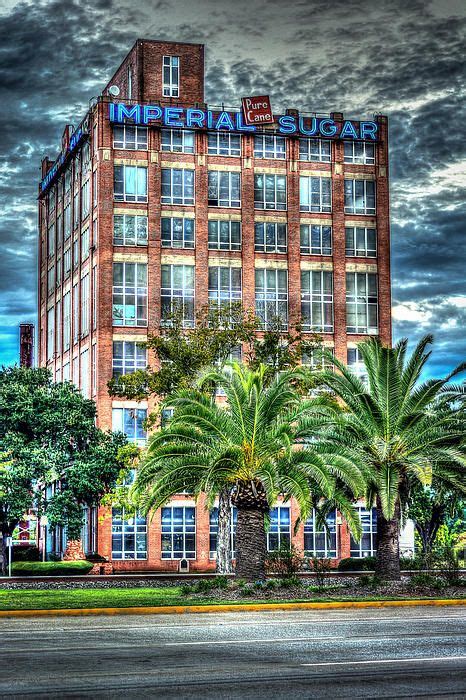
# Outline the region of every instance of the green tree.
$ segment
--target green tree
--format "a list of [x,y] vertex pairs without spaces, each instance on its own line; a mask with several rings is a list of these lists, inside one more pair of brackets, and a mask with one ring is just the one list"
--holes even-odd
[[366,369],[368,379],[366,384],[341,362],[334,360],[339,373],[325,372],[321,375],[321,382],[343,402],[345,410],[322,420],[321,433],[327,440],[332,440],[337,447],[357,449],[366,464],[365,474],[368,486],[366,498],[368,504],[376,503],[378,540],[376,574],[384,578],[395,579],[400,578],[399,555],[399,538],[400,522],[412,484],[419,482],[428,486],[435,477],[437,482],[464,493],[466,460],[465,437],[466,421],[457,387],[448,385],[448,381],[465,368],[463,364],[444,379],[432,379],[420,383],[420,376],[430,355],[427,348],[433,339],[427,335],[407,358],[407,340],[400,341],[394,348],[384,347],[377,338],[358,344]]
[[[126,442],[125,436],[102,432],[95,425],[96,409],[93,401],[85,399],[71,383],[53,383],[49,370],[13,367],[0,370],[0,452],[7,455],[8,460],[0,472],[0,531],[4,542],[28,510],[34,509],[40,514],[46,512],[52,524],[65,524],[71,538],[79,538],[82,519],[82,504],[96,504],[101,494],[111,487],[125,462],[119,451]],[[45,487],[52,483],[59,484],[56,494],[46,504],[43,499]]]
[[187,489],[196,497],[205,492],[209,506],[225,487],[232,493],[232,500],[238,511],[236,542],[236,576],[251,580],[262,579],[265,574],[266,542],[265,527],[270,508],[281,493],[286,500],[292,497],[298,502],[302,520],[308,517],[315,498],[322,497],[337,500],[352,522],[351,504],[336,485],[340,480],[350,488],[353,496],[362,493],[364,485],[360,466],[353,460],[351,450],[342,447],[338,452],[325,440],[313,445],[310,440],[319,421],[319,413],[327,411],[324,398],[313,401],[305,400],[292,384],[303,376],[300,369],[286,371],[268,383],[264,380],[268,368],[261,364],[255,371],[237,363],[222,372],[208,370],[199,382],[200,388],[211,382],[223,388],[227,400],[225,406],[219,406],[210,395],[198,390],[180,390],[168,400],[175,410],[170,424],[152,436],[145,458],[137,475],[135,494],[137,502],[146,513],[160,507],[175,494]]
[[414,523],[421,547],[421,555],[426,556],[431,552],[438,533],[441,526],[455,522],[461,522],[465,504],[464,496],[461,492],[447,487],[441,482],[438,486],[435,482],[430,486],[424,486],[420,484],[414,484],[409,493],[407,515]]

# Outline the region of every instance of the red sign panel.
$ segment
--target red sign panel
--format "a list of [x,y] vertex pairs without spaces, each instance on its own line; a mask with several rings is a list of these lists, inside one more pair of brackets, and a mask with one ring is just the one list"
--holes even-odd
[[245,125],[249,125],[272,124],[274,120],[269,96],[242,97],[242,107]]

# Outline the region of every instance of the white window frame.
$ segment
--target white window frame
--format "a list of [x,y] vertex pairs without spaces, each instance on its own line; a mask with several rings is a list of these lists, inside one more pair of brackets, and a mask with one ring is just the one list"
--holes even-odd
[[[377,232],[375,227],[354,226],[348,227],[345,227],[345,252],[347,257],[362,257],[377,258]],[[374,231],[374,247],[368,245],[368,231]],[[359,231],[363,231],[364,247],[358,247]],[[352,246],[347,244],[352,242]]]
[[241,157],[241,135],[223,131],[216,132],[208,132],[208,155],[217,155],[227,157]]
[[[180,56],[163,56],[162,63],[162,71],[163,93],[163,97],[179,97],[180,77]],[[168,80],[165,79],[166,74],[164,69],[168,69],[169,74],[168,76]]]
[[47,361],[50,361],[54,359],[55,351],[55,310],[53,306],[52,308],[47,311]]
[[123,123],[123,124],[113,126],[113,148],[121,150],[139,150],[148,151],[148,131],[147,127]]
[[358,347],[347,347],[347,367],[355,374],[365,383],[368,381],[368,376],[366,368],[360,351]]
[[[210,265],[208,269],[208,294],[209,304],[216,306],[218,308],[228,308],[231,310],[232,306],[241,302],[242,298],[242,269],[239,267],[214,266]],[[237,276],[239,271],[239,286],[233,284],[233,277]],[[222,284],[227,276],[228,286]]]
[[[346,272],[346,304],[347,334],[378,335],[378,277],[377,273],[354,272]],[[356,326],[349,326],[348,321],[348,305],[352,303],[355,307]],[[369,313],[369,308],[375,308],[377,322],[377,326],[368,325]],[[369,276],[375,277],[376,288],[376,295],[369,295]],[[363,295],[358,293],[358,284],[360,276],[365,278],[365,294]],[[364,326],[359,324],[358,319],[361,306],[365,311],[366,324]],[[348,282],[351,275],[354,279],[354,293],[350,293]]]
[[267,134],[254,134],[254,158],[263,159],[275,159],[286,160],[286,139],[284,136],[280,136]]
[[[138,407],[128,408],[123,408],[117,407],[112,409],[112,430],[115,432],[121,432],[126,435],[128,442],[144,448],[147,442],[147,432],[142,425],[145,420],[147,420],[147,409]],[[134,429],[131,434],[126,433],[124,429],[126,424],[126,419],[128,416],[132,423]],[[141,426],[141,433],[138,432],[138,422]]]
[[299,161],[316,162],[324,162],[331,163],[331,141],[319,138],[306,137],[306,138],[299,138]]
[[182,129],[164,129],[161,130],[161,150],[164,152],[169,152],[193,154],[195,153],[195,132],[190,130]]
[[[332,179],[328,177],[300,176],[300,211],[311,212],[317,212],[330,213],[332,210]],[[313,196],[318,195],[318,202],[313,201]],[[318,192],[312,190],[318,188]],[[328,188],[328,192],[323,190]],[[318,187],[316,186],[318,182]]]
[[[282,544],[286,543],[291,544],[291,510],[290,506],[280,505],[270,509],[270,526],[267,535],[267,552],[278,551],[278,550]],[[281,511],[288,511],[288,520],[287,529],[281,525]],[[271,548],[271,536],[277,536],[277,542],[278,546]],[[272,522],[273,515],[273,511],[277,511],[277,524]]]
[[88,335],[90,328],[89,307],[89,303],[90,295],[89,297],[90,287],[90,276],[91,275],[87,274],[81,278],[81,316],[80,320],[81,324],[81,338]]
[[[161,508],[161,559],[170,560],[188,559],[192,560],[196,560],[197,518],[196,509],[194,505],[166,506]],[[176,530],[177,526],[174,521],[174,509],[180,509],[183,511],[182,516],[181,530]],[[174,542],[176,535],[181,535],[183,546],[182,550],[175,551]],[[194,510],[194,525],[188,524],[186,513],[187,509]],[[187,535],[193,536],[194,542],[194,549],[187,549],[186,545]],[[169,520],[167,524],[163,523],[164,512],[171,511]],[[171,545],[169,549],[164,549],[164,536],[171,541]]]
[[82,230],[81,235],[81,263],[88,258],[90,253],[90,229],[88,225],[86,228]]
[[[316,529],[317,514],[314,508],[310,517],[304,522],[304,532],[303,547],[305,557],[313,557],[330,559],[334,559],[338,557],[338,537],[337,514],[336,510],[333,511],[333,521],[329,520],[329,516],[326,517],[326,523],[327,527],[321,525],[319,529]],[[335,547],[330,547],[329,534],[335,537]],[[312,547],[306,547],[309,541],[306,544],[306,535],[312,541]],[[323,538],[323,545],[317,540]]]
[[71,292],[69,291],[64,294],[63,299],[63,352],[69,350],[71,342]]
[[[147,366],[147,349],[142,344],[135,341],[117,341],[113,340],[112,364],[113,376],[115,377],[134,373],[139,370],[145,370]],[[117,346],[121,347],[121,358],[116,356]],[[133,349],[131,356],[130,350],[131,346]]]
[[[148,240],[148,219],[147,215],[121,214],[115,214],[113,218],[113,246],[147,246]],[[130,221],[134,223],[134,237],[126,231]],[[121,222],[122,230],[122,236],[116,236],[115,232],[117,223]]]
[[[113,326],[119,326],[142,327],[147,326],[147,295],[148,291],[147,282],[147,263],[117,262],[113,264],[113,274],[115,275],[116,266],[121,264],[123,272],[123,281],[121,285],[116,285],[113,276],[112,320]],[[115,314],[115,306],[121,306],[115,303],[115,296],[122,296],[122,305],[123,315],[120,320]],[[129,265],[134,266],[134,284],[126,284],[127,270]],[[145,284],[143,285],[138,283],[138,273],[141,266],[145,272]],[[127,306],[129,308],[134,307],[134,316],[127,316],[126,311]],[[138,316],[138,306],[144,306],[144,315]],[[131,305],[128,300],[126,299],[135,301]]]
[[[334,306],[333,283],[333,271],[309,270],[301,270],[301,323],[303,332],[333,333],[334,327]],[[331,324],[324,323],[325,315],[325,311],[329,306],[331,310]],[[324,292],[324,279],[331,279],[331,292]],[[321,323],[317,323],[314,318],[316,310],[316,306],[320,313]],[[314,291],[314,280],[320,280],[320,292]],[[308,317],[309,321],[308,323],[304,321],[305,316],[304,311],[305,306],[309,309]],[[305,286],[303,282],[307,279],[309,282],[309,291],[303,291]]]
[[[189,205],[194,205],[195,201],[195,173],[194,169],[182,168],[162,168],[162,185],[161,204]],[[181,195],[175,195],[174,193],[174,187],[181,187]],[[175,183],[174,180],[181,172],[181,183]],[[192,179],[192,185],[186,182],[188,174]],[[164,186],[169,188],[169,194],[163,194]],[[191,191],[192,186],[192,194],[186,193]]]
[[[254,173],[254,205],[255,209],[270,210],[276,210],[283,211],[287,209],[287,182],[286,175],[281,174],[263,173]],[[279,178],[282,178],[285,184],[284,195],[284,202],[279,201],[278,192],[283,192],[283,188],[278,188]],[[270,195],[270,189],[267,185],[267,178],[274,178],[273,196],[271,199],[267,196]],[[258,186],[258,178],[262,178],[262,186]],[[261,199],[255,196],[259,194],[261,195]]]
[[375,165],[376,150],[374,142],[358,141],[348,141],[344,140],[344,163],[359,164]]
[[[183,312],[182,319],[184,327],[193,327],[195,318],[195,286],[194,265],[170,265],[161,265],[162,279],[167,267],[169,268],[170,282],[170,287],[161,286],[161,307],[163,306],[163,300],[169,299],[170,314],[176,312],[177,308],[181,308]],[[183,283],[182,287],[174,287],[174,280],[175,268],[182,268],[182,273]],[[186,287],[187,267],[192,273],[193,285],[192,289]],[[164,315],[163,307],[161,308],[161,316],[162,323],[169,323],[171,320]],[[192,308],[192,317],[186,314],[186,306],[187,302]]]
[[[126,513],[124,508],[112,508],[112,551],[111,558],[116,561],[129,560],[147,560],[147,518],[143,517],[136,513],[132,516]],[[125,535],[130,535],[134,537],[134,548],[126,548]],[[122,544],[121,549],[114,549],[114,536],[121,536]],[[137,545],[138,535],[141,536],[141,541],[145,544],[144,548],[139,550]],[[121,525],[115,525],[116,516],[116,511],[121,511],[119,518]],[[127,522],[133,518],[133,523]],[[116,529],[121,527],[121,532]],[[144,523],[138,522],[144,520]]]
[[[165,217],[162,213],[161,222],[161,246],[164,248],[187,249],[195,249],[195,219],[188,217]],[[192,229],[192,241],[186,234],[187,224],[191,225]],[[175,227],[179,227],[181,224],[181,231],[176,231]],[[167,229],[169,234],[168,238],[166,237]],[[181,238],[176,234],[181,233]]]
[[[137,202],[147,202],[148,198],[148,193],[147,166],[114,165],[114,201]],[[126,177],[127,169],[132,169],[136,172],[134,173],[135,181],[135,192],[126,192],[127,182]],[[121,169],[123,177],[117,182],[122,182],[122,192],[116,192],[117,174],[117,170]],[[144,180],[145,188],[143,187],[139,177],[144,171]]]
[[[356,558],[364,558],[368,556],[375,556],[377,552],[377,531],[376,510],[375,508],[369,509],[361,505],[355,505],[356,509],[358,510],[358,514],[363,530],[363,534],[369,535],[370,539],[370,549],[363,548],[362,537],[360,542],[355,541],[352,535],[350,535],[350,556]],[[367,527],[364,528],[362,517],[363,513],[368,518]]]
[[[344,212],[350,214],[373,215],[376,213],[376,185],[375,180],[357,179],[344,179]],[[373,198],[374,206],[369,206],[368,203],[369,198]],[[358,202],[362,200],[363,205],[358,207]],[[362,188],[363,193],[358,193],[357,190]],[[368,192],[369,188],[374,191]]]
[[[255,222],[254,226],[255,236],[255,251],[258,252],[268,253],[287,254],[287,242],[288,238],[287,225],[286,223],[269,222]],[[273,243],[268,243],[268,235],[270,231],[272,233]],[[280,241],[279,233],[284,234],[284,243]]]
[[[208,246],[209,250],[241,251],[242,246],[241,233],[241,221],[234,221],[216,220],[210,219],[208,222]],[[232,227],[239,230],[239,241],[232,242]],[[228,228],[228,241],[221,241],[222,233],[225,233]]]
[[[314,255],[331,256],[333,248],[333,233],[331,225],[311,224],[300,224],[300,253],[306,255]],[[330,240],[330,245],[324,245],[324,231]],[[319,239],[319,245],[313,245],[314,239],[314,234],[317,234]],[[304,242],[307,236],[308,244]]]
[[[241,173],[237,171],[231,171],[208,170],[208,207],[233,208],[241,208]],[[228,196],[222,198],[221,192],[225,185],[225,181],[227,181],[228,191]],[[238,199],[233,197],[233,189],[237,180]]]
[[[271,327],[272,323],[275,319],[280,318],[282,329],[288,328],[288,270],[271,268],[255,268],[255,303],[256,315],[261,321],[261,325],[265,328]],[[286,291],[281,291],[278,282],[281,273],[285,273],[286,279]],[[286,305],[286,314],[284,319],[279,314],[280,305]],[[269,286],[268,282],[271,275],[268,273],[274,273],[275,281],[275,286]],[[262,316],[259,309],[263,302],[264,312]],[[258,280],[262,276],[263,284],[258,287]],[[268,313],[272,305],[274,308],[274,313]],[[262,292],[257,290],[262,288]]]

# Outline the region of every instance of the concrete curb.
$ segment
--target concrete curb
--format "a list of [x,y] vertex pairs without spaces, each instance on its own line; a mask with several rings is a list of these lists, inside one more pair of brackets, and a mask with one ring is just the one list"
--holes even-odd
[[0,611],[0,618],[61,617],[103,615],[110,616],[114,615],[169,614],[213,613],[236,612],[255,612],[281,610],[321,610],[363,608],[411,607],[422,606],[453,606],[466,605],[466,597],[457,599],[423,599],[368,601],[335,601],[328,602],[278,603],[234,604],[175,606],[103,608],[47,609]]

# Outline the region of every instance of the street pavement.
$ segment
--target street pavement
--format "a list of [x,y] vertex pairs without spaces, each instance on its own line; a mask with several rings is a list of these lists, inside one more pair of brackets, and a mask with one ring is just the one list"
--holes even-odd
[[279,698],[439,698],[466,699],[466,610],[459,607],[379,609],[208,614],[74,617],[52,618],[0,619],[0,698],[197,698],[218,699],[243,698],[275,700]]

